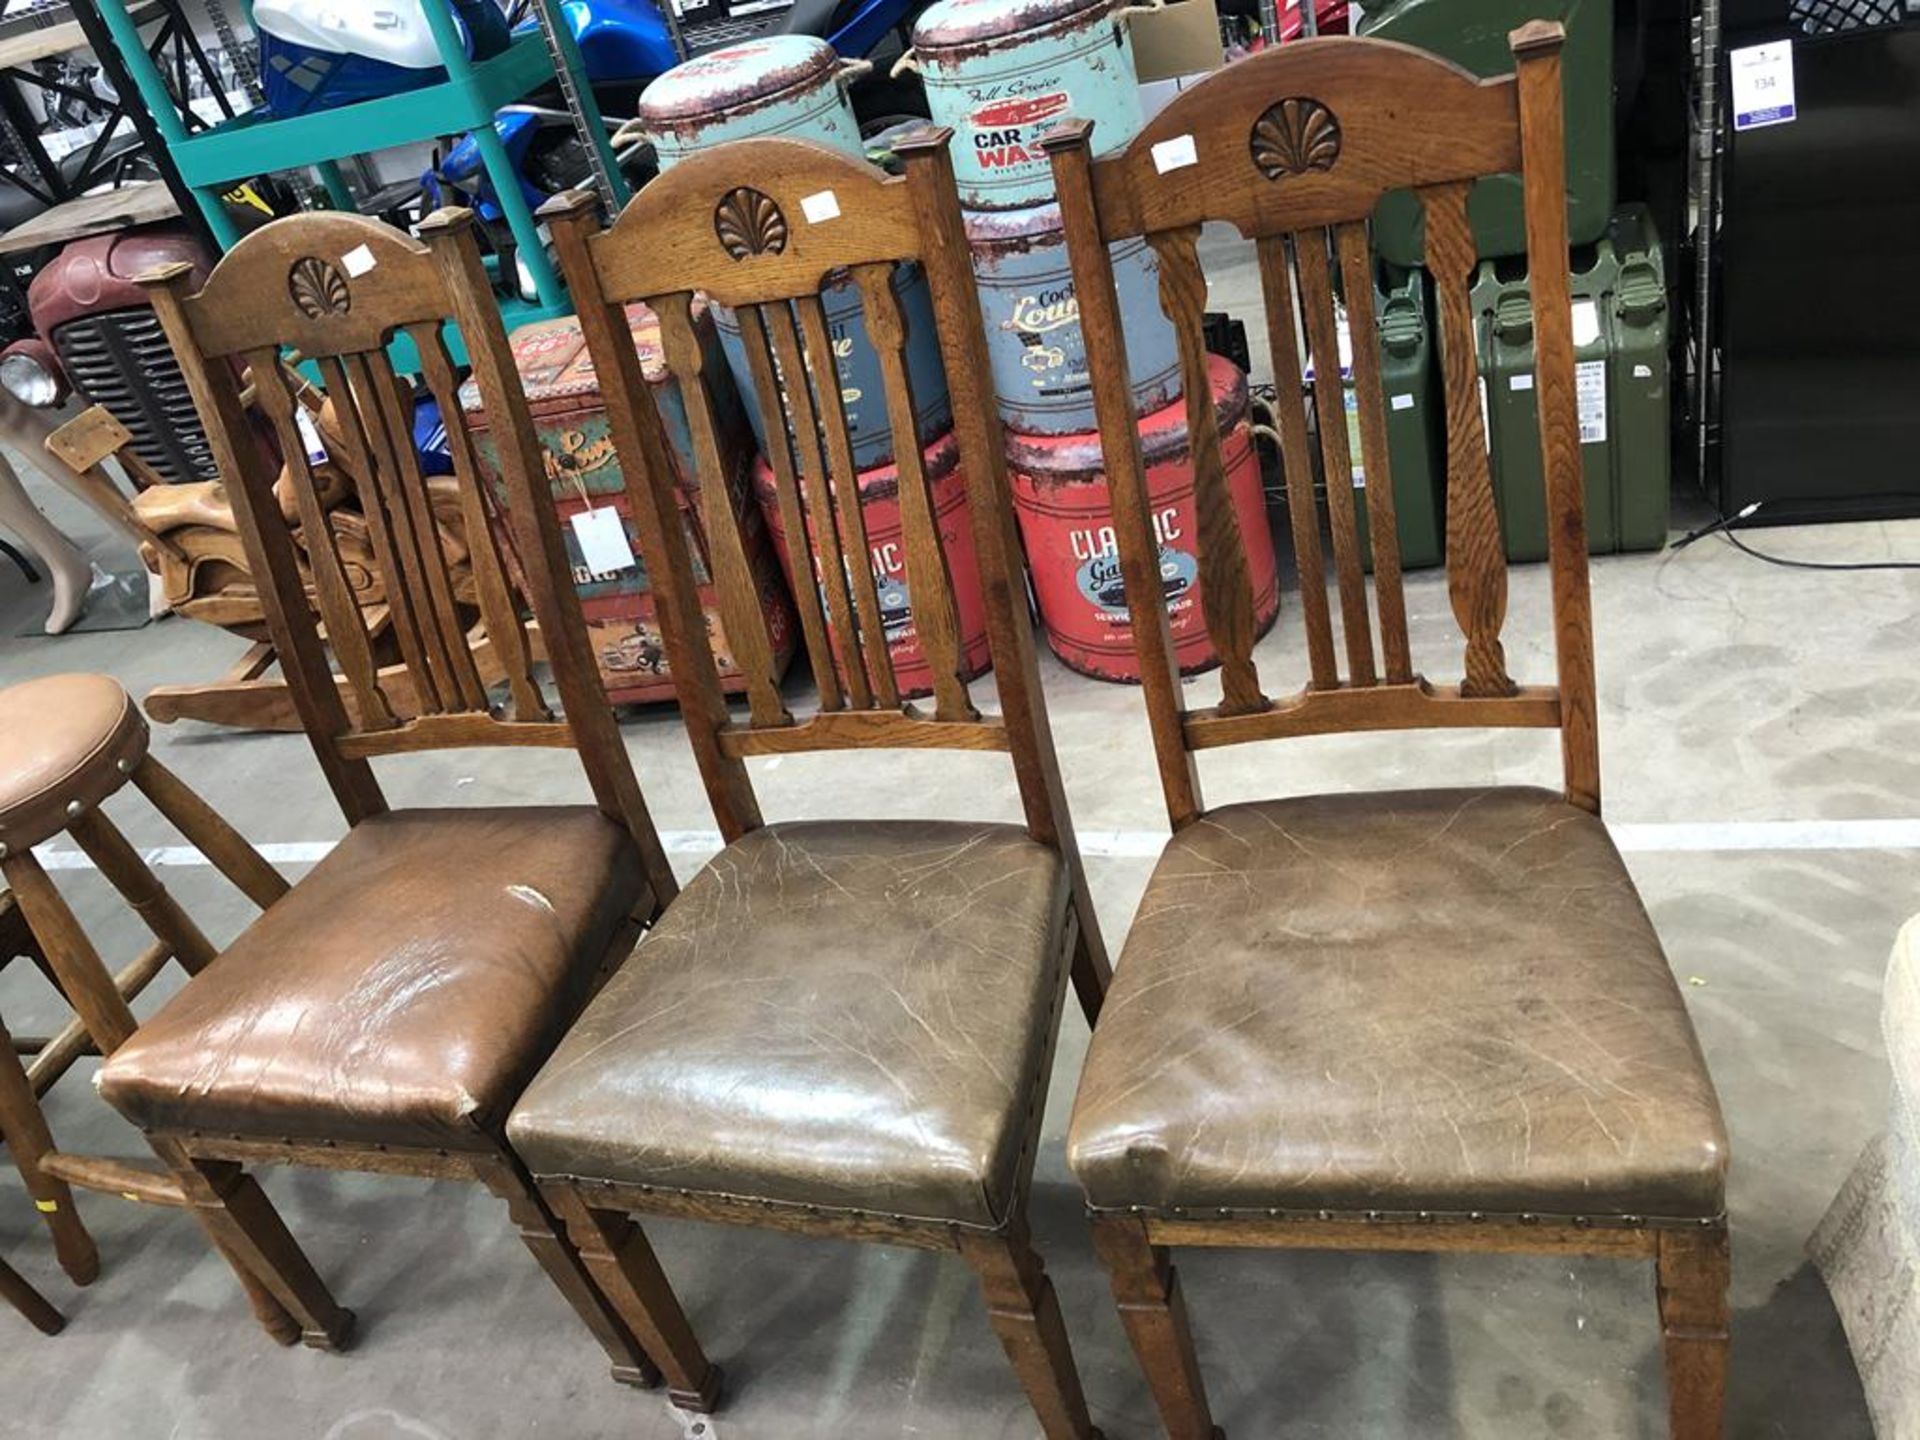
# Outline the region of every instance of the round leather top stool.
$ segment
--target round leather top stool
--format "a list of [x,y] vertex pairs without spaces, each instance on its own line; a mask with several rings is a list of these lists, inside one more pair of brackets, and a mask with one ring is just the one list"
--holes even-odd
[[[25,1065],[0,1025],[0,1129],[37,1207],[48,1222],[61,1266],[76,1283],[88,1284],[98,1272],[97,1250],[74,1209],[68,1181],[183,1205],[190,1197],[147,1184],[132,1166],[56,1152],[37,1100],[84,1053],[109,1054],[133,1033],[136,1023],[129,1004],[172,959],[194,974],[212,959],[215,949],[99,806],[130,782],[234,884],[264,909],[287,891],[288,883],[225,820],[149,753],[149,724],[123,686],[108,676],[64,673],[0,688],[0,870],[44,968],[77,1014],[74,1022],[39,1046]],[[110,972],[31,848],[66,833],[146,923],[155,942],[117,973]],[[14,1298],[2,1282],[0,1296]]]

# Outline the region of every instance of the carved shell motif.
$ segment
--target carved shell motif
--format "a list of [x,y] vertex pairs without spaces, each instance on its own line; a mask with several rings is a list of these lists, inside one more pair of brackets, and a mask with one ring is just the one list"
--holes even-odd
[[1329,171],[1340,155],[1342,140],[1340,125],[1333,112],[1316,99],[1291,96],[1276,103],[1263,113],[1251,133],[1251,151],[1256,166],[1272,181],[1287,175],[1301,175],[1310,170]]
[[716,233],[724,249],[737,261],[750,255],[777,254],[785,250],[788,239],[788,226],[784,215],[776,203],[764,193],[749,187],[738,187],[722,199],[715,211],[714,222]]
[[311,319],[319,319],[329,314],[344,315],[351,309],[351,296],[347,280],[333,264],[321,258],[310,256],[297,260],[291,270],[288,284],[291,297],[300,311]]

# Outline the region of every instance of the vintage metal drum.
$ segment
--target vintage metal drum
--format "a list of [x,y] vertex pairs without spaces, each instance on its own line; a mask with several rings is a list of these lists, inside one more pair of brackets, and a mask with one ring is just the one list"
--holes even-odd
[[[522,326],[509,337],[543,451],[546,473],[603,685],[612,703],[639,703],[676,698],[655,616],[656,608],[592,360],[576,319],[564,318]],[[704,474],[695,461],[683,395],[664,361],[657,318],[645,305],[633,304],[626,309],[633,340],[675,456],[681,513],[692,555],[699,596],[724,689],[741,692],[746,684],[735,663],[710,577],[710,549],[701,508],[726,496],[735,509],[771,636],[776,672],[785,669],[796,634],[788,595],[759,512],[745,494],[750,467],[757,453],[736,396],[727,387],[712,326],[702,313],[696,316],[703,345],[717,358],[707,369],[725,477]],[[636,565],[611,572],[594,572],[585,562],[570,518],[590,508],[612,508],[621,518]],[[460,392],[482,464],[492,470],[498,462],[477,388],[471,381]],[[514,555],[511,532],[502,526],[506,554]],[[492,492],[504,505],[505,495],[495,475]]]
[[[1059,438],[1008,433],[1008,460],[1015,507],[1027,550],[1039,609],[1051,648],[1067,666],[1097,678],[1137,683],[1140,676],[1117,553],[1098,431]],[[1218,664],[1199,603],[1198,525],[1184,402],[1175,402],[1140,421],[1141,450],[1179,669],[1186,675]],[[1247,379],[1230,361],[1212,356],[1210,372],[1225,471],[1246,554],[1257,625],[1263,634],[1279,611],[1278,580],[1258,461],[1248,420]]]
[[859,128],[844,90],[848,67],[825,40],[803,35],[776,35],[722,48],[677,65],[647,86],[638,105],[639,120],[656,147],[659,167],[663,172],[688,155],[731,139],[770,136],[815,140],[860,156],[863,152]]
[[[889,464],[864,470],[857,476],[863,521],[896,684],[903,699],[924,696],[932,692],[932,672],[917,640],[907,573],[897,469]],[[954,436],[949,431],[924,448],[923,465],[932,495],[938,529],[952,578],[965,679],[981,674],[991,665],[986,623],[965,481]],[[773,472],[763,458],[754,468],[754,490],[790,585],[797,583],[779,510]],[[809,515],[809,530],[818,523]]]
[[[893,457],[894,439],[887,410],[879,355],[868,338],[859,289],[849,278],[827,286],[821,295],[856,465],[863,469],[887,463]],[[924,272],[916,265],[895,266],[893,286],[907,329],[907,364],[921,441],[930,441],[951,424],[951,404],[935,326],[930,291]],[[714,307],[720,343],[746,405],[747,418],[763,452],[769,447],[738,320],[729,309]]]
[[[976,211],[965,219],[984,317],[993,376],[1004,423],[1012,429],[1035,434],[1069,434],[1097,429],[1085,340],[1057,202],[1019,211]],[[1158,301],[1158,259],[1143,238],[1134,237],[1109,247],[1121,307],[1134,408],[1143,415],[1159,409],[1182,393],[1175,334]]]
[[936,0],[915,23],[911,53],[922,76],[932,120],[955,130],[951,148],[961,202],[966,209],[1021,209],[1054,198],[1051,170],[1037,138],[1067,116],[1096,122],[1095,143],[1103,154],[1131,140],[1144,124],[1125,8],[1108,0]]

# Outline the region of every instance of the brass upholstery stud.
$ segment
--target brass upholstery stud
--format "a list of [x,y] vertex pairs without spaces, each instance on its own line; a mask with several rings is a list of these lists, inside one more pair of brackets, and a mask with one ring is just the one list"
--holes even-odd
[[65,814],[71,819],[78,819],[84,812],[84,805],[80,800],[76,799],[68,803]]

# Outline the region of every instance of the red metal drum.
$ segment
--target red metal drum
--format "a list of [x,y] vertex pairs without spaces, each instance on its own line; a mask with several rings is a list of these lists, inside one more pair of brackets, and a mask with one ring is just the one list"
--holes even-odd
[[[932,693],[932,672],[918,642],[911,609],[897,470],[891,462],[858,472],[862,516],[896,685],[903,699]],[[990,667],[990,651],[967,493],[954,436],[950,430],[925,447],[922,463],[933,498],[936,521],[954,587],[956,616],[961,641],[963,678],[972,679]],[[777,501],[773,471],[764,457],[758,457],[754,468],[753,488],[790,587],[797,584]],[[808,515],[810,538],[817,519]],[[836,659],[839,664],[840,638],[836,634]]]
[[[1099,433],[1058,436],[1009,433],[1006,438],[1014,503],[1029,559],[1036,598],[1051,648],[1068,667],[1097,678],[1138,683],[1140,675],[1120,573]],[[1200,608],[1194,475],[1187,438],[1184,399],[1146,415],[1139,423],[1140,443],[1179,668],[1184,675],[1200,672],[1219,663]],[[1230,361],[1210,356],[1210,375],[1225,471],[1247,558],[1260,634],[1271,625],[1279,609],[1278,579],[1258,460],[1249,426],[1247,379]]]

